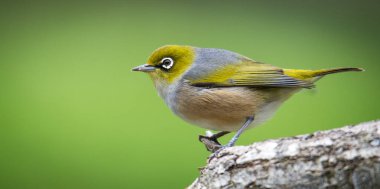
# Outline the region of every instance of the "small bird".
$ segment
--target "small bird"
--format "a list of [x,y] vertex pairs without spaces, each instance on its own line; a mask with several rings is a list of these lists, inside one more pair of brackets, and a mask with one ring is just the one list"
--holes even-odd
[[166,45],[155,50],[149,58],[146,64],[134,68],[131,70],[148,73],[153,81],[159,95],[173,112],[186,121],[207,129],[221,131],[208,138],[217,142],[216,139],[230,132],[236,131],[236,133],[228,143],[214,152],[234,145],[241,134],[248,128],[252,128],[271,118],[280,105],[295,93],[304,88],[308,89],[313,88],[316,81],[328,74],[351,71],[364,71],[360,68],[343,68],[312,70],[284,69],[256,61],[237,53],[222,49],[174,45]]

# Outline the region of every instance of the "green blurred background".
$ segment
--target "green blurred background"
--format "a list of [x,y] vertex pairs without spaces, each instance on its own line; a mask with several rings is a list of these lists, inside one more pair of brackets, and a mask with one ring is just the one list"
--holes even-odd
[[[274,118],[260,127],[248,131],[238,140],[238,145],[246,145],[256,141],[308,133],[379,118],[380,72],[379,60],[380,28],[379,3],[375,1],[300,1],[283,2],[271,1],[135,1],[94,1],[30,2],[2,1],[0,5],[0,51],[0,188],[8,189],[19,188],[59,189],[108,188],[185,188],[199,175],[198,167],[204,166],[208,153],[196,137],[205,130],[186,123],[172,114],[157,94],[148,75],[130,72],[131,67],[143,64],[154,49],[165,44],[184,44],[202,47],[212,47],[228,49],[258,60],[282,67],[312,69],[353,66],[365,68],[367,72],[338,74],[320,80],[316,89],[301,91],[281,107]],[[231,134],[222,141],[227,142]]]

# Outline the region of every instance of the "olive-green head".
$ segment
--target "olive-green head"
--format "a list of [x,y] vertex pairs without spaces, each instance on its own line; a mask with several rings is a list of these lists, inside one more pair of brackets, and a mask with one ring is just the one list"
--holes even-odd
[[170,45],[166,45],[155,50],[151,55],[148,60],[146,64],[136,67],[131,70],[135,71],[139,71],[147,73],[150,75],[154,82],[158,83],[157,82],[165,84],[170,84],[178,78],[189,69],[192,64],[194,60],[195,55],[195,51],[193,47],[189,46]]

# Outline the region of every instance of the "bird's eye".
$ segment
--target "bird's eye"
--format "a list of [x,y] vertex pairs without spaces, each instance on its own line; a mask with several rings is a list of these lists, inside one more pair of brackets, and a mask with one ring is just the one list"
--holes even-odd
[[161,61],[161,66],[167,70],[169,70],[174,64],[174,62],[172,58],[166,57],[167,58],[163,58]]

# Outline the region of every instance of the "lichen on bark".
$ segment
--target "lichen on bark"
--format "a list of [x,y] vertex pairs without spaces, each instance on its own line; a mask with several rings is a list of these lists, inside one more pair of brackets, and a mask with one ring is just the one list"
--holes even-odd
[[361,188],[365,189],[380,188],[380,121],[373,121],[353,126],[349,126],[337,129],[317,132],[310,134],[255,143],[249,146],[238,146],[225,149],[219,153],[217,157],[210,159],[207,165],[200,170],[200,175],[188,188],[194,189],[213,188],[348,188]]

